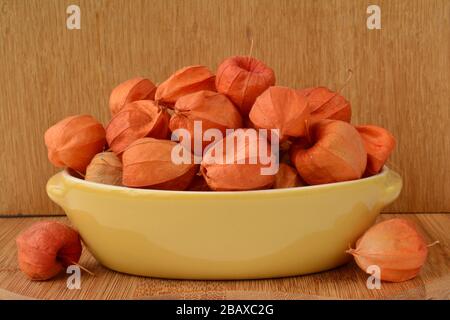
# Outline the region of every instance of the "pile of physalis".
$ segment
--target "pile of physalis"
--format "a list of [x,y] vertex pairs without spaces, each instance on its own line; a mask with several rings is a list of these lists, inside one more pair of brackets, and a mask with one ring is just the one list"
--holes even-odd
[[[274,70],[252,56],[236,56],[225,59],[219,66],[215,74],[205,66],[198,65],[181,68],[158,86],[146,78],[138,77],[125,81],[112,90],[109,101],[111,119],[105,127],[91,115],[76,115],[65,118],[48,129],[44,136],[50,162],[58,167],[69,169],[72,174],[91,182],[137,188],[184,191],[240,191],[276,188],[287,188],[347,181],[379,174],[395,146],[395,139],[388,130],[374,125],[351,125],[351,103],[337,91],[322,87],[299,89],[276,85]],[[425,262],[427,251],[426,243],[411,223],[395,219],[374,226],[358,241],[357,248],[349,251],[364,270],[367,265],[376,264],[380,266],[382,280],[401,281],[414,277]],[[55,222],[37,224],[18,238],[20,268],[33,279],[49,279],[69,264],[77,263],[81,253],[81,244],[77,233],[68,227]],[[267,159],[279,163],[279,170],[264,170],[273,166]],[[267,158],[263,159],[250,152],[251,146]]]
[[[67,168],[88,181],[129,187],[166,190],[223,191],[237,191],[295,187],[353,180],[379,173],[395,146],[395,139],[389,131],[376,125],[351,125],[351,105],[341,94],[322,87],[296,89],[275,85],[274,71],[262,62],[252,57],[239,56],[226,59],[219,65],[216,75],[205,66],[191,66],[180,69],[156,87],[151,80],[139,77],[125,81],[113,89],[109,101],[111,119],[105,127],[90,115],[75,115],[64,119],[47,130],[45,137],[49,160],[57,167]],[[273,165],[249,152],[251,146],[274,162],[281,162],[278,170],[260,170]],[[173,159],[176,154],[180,159]]]

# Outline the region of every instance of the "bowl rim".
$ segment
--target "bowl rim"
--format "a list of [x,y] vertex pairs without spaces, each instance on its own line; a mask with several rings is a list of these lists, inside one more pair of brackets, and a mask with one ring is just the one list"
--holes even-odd
[[275,194],[280,193],[284,194],[292,192],[323,189],[333,189],[337,187],[356,185],[375,180],[379,180],[386,177],[391,170],[387,166],[383,166],[382,170],[378,174],[368,177],[347,181],[316,185],[294,187],[289,188],[254,190],[234,191],[179,191],[169,190],[147,189],[136,188],[104,184],[85,180],[71,175],[67,168],[60,172],[64,180],[68,181],[76,185],[81,185],[91,189],[95,189],[105,191],[113,191],[113,190],[137,194],[153,194],[176,195],[201,195],[207,197],[213,197],[219,195],[226,195]]

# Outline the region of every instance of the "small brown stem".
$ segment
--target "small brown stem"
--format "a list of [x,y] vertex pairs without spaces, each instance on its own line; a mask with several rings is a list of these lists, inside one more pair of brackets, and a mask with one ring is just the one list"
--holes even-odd
[[347,70],[349,74],[348,74],[347,78],[344,83],[338,91],[337,89],[337,93],[340,93],[349,83],[352,78],[353,74],[353,70],[349,68],[348,70]]
[[354,249],[352,248],[350,244],[348,245],[349,249],[345,251],[347,253],[353,255],[355,255],[357,250],[356,248]]
[[85,174],[82,173],[78,171],[73,169],[74,171],[82,177],[85,178]]
[[[249,72],[251,69],[251,62],[253,49],[254,43],[253,38],[251,38],[250,52],[249,53],[247,57],[247,58],[248,63],[247,68]],[[250,76],[248,77],[247,78],[246,83],[244,87],[245,88],[244,92],[244,96],[248,86],[249,82],[251,78]]]
[[437,240],[432,243],[427,245],[427,247],[429,247],[436,246],[434,245],[441,243],[439,242],[441,241]]
[[79,264],[73,261],[68,261],[72,264],[77,266],[81,269],[88,273],[89,274],[93,276],[95,276],[95,274],[86,268]]
[[250,58],[251,60],[254,44],[254,43],[253,39],[249,40],[251,41],[250,50],[248,55],[250,61]]

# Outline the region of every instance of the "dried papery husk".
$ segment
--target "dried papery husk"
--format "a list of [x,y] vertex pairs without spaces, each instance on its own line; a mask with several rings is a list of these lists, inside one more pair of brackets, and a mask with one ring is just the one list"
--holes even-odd
[[243,116],[247,116],[256,98],[264,92],[268,88],[275,85],[275,75],[273,70],[267,66],[261,61],[255,58],[248,56],[235,56],[225,59],[219,66],[216,75],[216,85],[217,91],[228,96],[233,103],[238,107]]
[[128,80],[120,84],[112,90],[109,101],[109,106],[111,113],[113,116],[119,112],[126,104],[134,101],[147,99],[149,100],[153,100],[155,95],[156,90],[156,86],[148,79],[141,77],[137,77]]
[[337,120],[321,120],[310,127],[308,136],[311,141],[304,139],[297,140],[291,147],[291,161],[295,166],[301,177],[305,182],[312,185],[328,183],[359,179],[364,172],[367,160],[367,156],[362,139],[357,131],[353,126],[346,122]]
[[342,120],[340,121],[350,122],[352,113],[350,104],[340,93],[331,91],[331,90],[325,87],[314,87],[298,90],[298,92],[306,98],[311,109],[311,114],[310,121],[315,122],[326,119]]
[[77,232],[71,228],[61,223],[54,221],[42,221],[34,224],[19,235],[16,240],[18,252],[18,261],[21,271],[33,280],[47,280],[57,275],[70,265],[77,263],[81,255],[82,249],[80,238]]
[[128,104],[118,113],[112,118],[106,129],[106,138],[109,146],[116,154],[120,154],[133,142],[144,137],[151,137],[159,139],[166,139],[169,134],[169,123],[170,117],[164,108],[157,105],[154,101],[148,100],[140,100]]
[[122,185],[122,163],[119,158],[115,153],[111,152],[103,152],[96,155],[88,166],[86,170],[85,180],[100,183],[112,185]]
[[122,155],[123,171],[123,176],[122,181],[123,185],[130,187],[140,187],[153,189],[176,190],[184,190],[188,187],[198,170],[198,165],[194,164],[193,157],[189,152],[191,163],[187,164],[175,164],[172,158],[172,150],[177,144],[176,142],[151,138],[143,138],[136,141],[129,146]]
[[276,129],[280,129],[280,140],[285,141],[290,137],[298,137],[306,135],[306,121],[310,116],[310,108],[305,97],[293,89],[279,86],[272,86],[262,93],[256,100],[250,112],[249,117],[251,121],[257,128]]
[[197,174],[199,171],[199,167],[200,166],[196,165],[191,168],[191,169],[181,176],[176,179],[158,184],[146,187],[147,188],[151,189],[166,190],[187,190],[190,185],[191,185],[194,178]]
[[76,115],[65,118],[48,129],[45,134],[45,141],[48,151],[48,157],[51,163],[58,167],[67,167],[75,170],[79,172],[84,173],[87,166],[95,155],[103,150],[106,142],[105,135],[105,129],[96,119],[89,115]]
[[[204,148],[209,144],[215,142],[203,141],[203,132],[209,129],[218,129],[224,137],[227,129],[242,128],[242,119],[239,112],[229,99],[224,95],[216,92],[203,90],[182,97],[175,103],[175,114],[171,117],[169,127],[172,132],[178,129],[185,129],[190,133],[191,141],[189,141],[191,151],[195,152],[194,143],[195,138],[197,138],[197,144],[203,148],[199,151],[203,152]],[[194,136],[194,121],[201,121],[201,135]]]
[[414,278],[420,271],[426,260],[428,252],[428,248],[426,242],[413,223],[407,220],[399,218],[394,218],[379,223],[370,228],[358,241],[355,249],[349,249],[347,252],[353,255],[357,264],[363,271],[367,272],[367,268],[372,265],[377,265],[380,269],[380,276],[381,280],[393,282],[399,282],[408,280]]
[[273,187],[275,189],[286,188],[297,187],[302,185],[302,184],[296,169],[284,163],[280,163],[278,172],[275,176],[275,181]]
[[[258,156],[261,147],[261,152],[265,151],[268,158],[272,156],[271,149],[267,139],[259,136],[257,130],[253,129],[238,129],[210,147],[206,149],[201,165],[200,171],[210,188],[217,191],[226,191],[253,190],[270,188],[273,184],[275,180],[275,173],[271,175],[264,175],[260,172],[262,168],[268,168],[270,164],[263,164]],[[256,153],[252,155],[250,151],[251,144],[255,147]],[[236,143],[239,138],[242,143]],[[227,154],[229,160],[227,162]]]
[[155,99],[156,91],[158,87],[156,85],[145,98],[141,99],[142,100],[150,100],[154,101]]
[[194,179],[192,181],[187,190],[192,191],[212,191],[208,185],[206,181],[202,175],[195,175]]
[[216,91],[215,84],[215,76],[207,67],[199,65],[189,66],[177,71],[165,81],[158,86],[155,95],[155,100],[168,106],[169,107],[173,107],[176,102],[179,98],[188,94],[203,90]]
[[367,164],[366,171],[367,175],[371,175],[379,173],[391,154],[395,147],[396,141],[393,135],[387,130],[381,127],[376,126],[372,125],[360,125],[355,127],[361,136],[364,143],[365,148],[367,152]]

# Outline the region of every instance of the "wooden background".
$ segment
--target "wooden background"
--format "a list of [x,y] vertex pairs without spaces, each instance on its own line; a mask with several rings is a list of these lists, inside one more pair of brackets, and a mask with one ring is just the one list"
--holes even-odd
[[[353,80],[343,93],[352,102],[354,123],[373,123],[389,128],[398,139],[398,147],[389,163],[404,177],[404,189],[400,198],[387,210],[394,212],[450,212],[450,137],[449,133],[450,85],[450,0],[369,0],[294,0],[290,1],[272,0],[161,0],[157,1],[79,0],[0,0],[0,186],[0,214],[47,214],[62,213],[45,195],[45,182],[56,170],[48,163],[42,135],[49,126],[66,116],[79,113],[89,113],[106,123],[109,117],[107,105],[110,91],[119,82],[138,75],[146,76],[158,83],[182,66],[204,63],[214,69],[226,56],[248,53],[250,37],[255,41],[254,55],[275,69],[278,84],[300,88],[308,86],[321,85],[337,88],[346,79],[348,67],[354,70]],[[77,3],[81,9],[81,30],[66,30],[66,6]],[[381,7],[382,30],[366,29],[367,6],[374,3]]]

